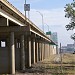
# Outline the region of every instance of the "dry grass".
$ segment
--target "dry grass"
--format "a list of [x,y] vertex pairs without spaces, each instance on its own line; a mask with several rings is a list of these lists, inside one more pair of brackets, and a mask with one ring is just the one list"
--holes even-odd
[[[37,64],[32,65],[32,68],[27,70],[25,73],[26,74],[23,74],[23,75],[27,74],[25,75],[75,75],[75,54],[63,54],[62,57],[62,66],[61,68],[60,55],[51,55],[50,58],[44,60],[44,61],[36,63]],[[58,60],[58,58],[59,58],[59,59]],[[20,73],[20,75],[21,75],[21,74]]]
[[[46,71],[56,74],[59,73],[57,74],[62,75],[60,74],[61,72],[61,68],[60,55],[54,55],[52,56],[48,59],[46,59],[42,62],[40,63],[42,64],[38,65],[44,68],[45,68]],[[69,74],[73,75],[72,74],[74,75],[75,73],[75,54],[63,54],[62,57],[62,74],[67,75],[65,74],[69,75],[67,74],[71,75]],[[59,59],[58,63],[55,59],[56,59],[59,58]]]

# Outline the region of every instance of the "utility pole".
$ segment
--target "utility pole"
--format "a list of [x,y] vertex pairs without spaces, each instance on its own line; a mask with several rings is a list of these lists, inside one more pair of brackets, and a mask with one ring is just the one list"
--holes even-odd
[[60,65],[61,69],[61,75],[62,73],[62,54],[61,43],[60,44],[60,61],[61,67]]

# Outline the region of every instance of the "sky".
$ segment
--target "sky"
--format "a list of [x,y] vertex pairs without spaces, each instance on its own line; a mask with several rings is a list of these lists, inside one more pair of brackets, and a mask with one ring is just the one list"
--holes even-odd
[[[70,19],[66,18],[65,17],[65,11],[64,13],[65,8],[64,10],[65,5],[72,2],[72,0],[26,0],[26,3],[29,4],[30,4],[30,8],[29,17],[28,15],[28,11],[27,13],[27,17],[36,25],[42,30],[42,16],[39,14],[41,13],[43,15],[44,27],[44,32],[47,32],[48,30],[48,29],[52,32],[57,32],[58,36],[58,43],[60,44],[61,42],[62,46],[67,46],[65,45],[73,43],[73,41],[70,37],[72,33],[73,35],[74,31],[67,31],[65,27],[70,21]],[[20,11],[24,14],[24,6],[25,0],[7,0],[13,5]],[[40,13],[37,12],[38,10]]]

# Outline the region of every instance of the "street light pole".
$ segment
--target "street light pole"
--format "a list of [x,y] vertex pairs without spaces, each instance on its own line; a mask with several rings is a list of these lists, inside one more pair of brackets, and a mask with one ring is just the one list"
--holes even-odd
[[35,12],[38,12],[42,17],[42,27],[44,33],[44,23],[43,14],[38,11]]
[[46,24],[48,28],[48,33],[49,31],[49,25],[45,23]]

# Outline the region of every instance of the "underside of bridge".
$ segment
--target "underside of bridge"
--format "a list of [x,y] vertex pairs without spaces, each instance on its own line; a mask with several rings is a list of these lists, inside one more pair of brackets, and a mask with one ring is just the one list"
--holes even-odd
[[[31,67],[31,65],[43,60],[49,58],[53,51],[53,46],[49,43],[51,43],[51,41],[46,35],[41,32],[40,31],[40,30],[34,27],[37,27],[33,25],[31,27],[30,24],[32,23],[27,22],[20,18],[21,16],[19,15],[18,17],[17,15],[13,10],[9,9],[8,5],[11,5],[5,0],[6,1],[0,0],[0,74],[11,73],[9,74],[14,74],[17,72],[15,71],[25,70],[25,68],[30,67]],[[6,10],[4,9],[8,9],[8,11]],[[19,18],[15,18],[15,16],[17,17]]]

